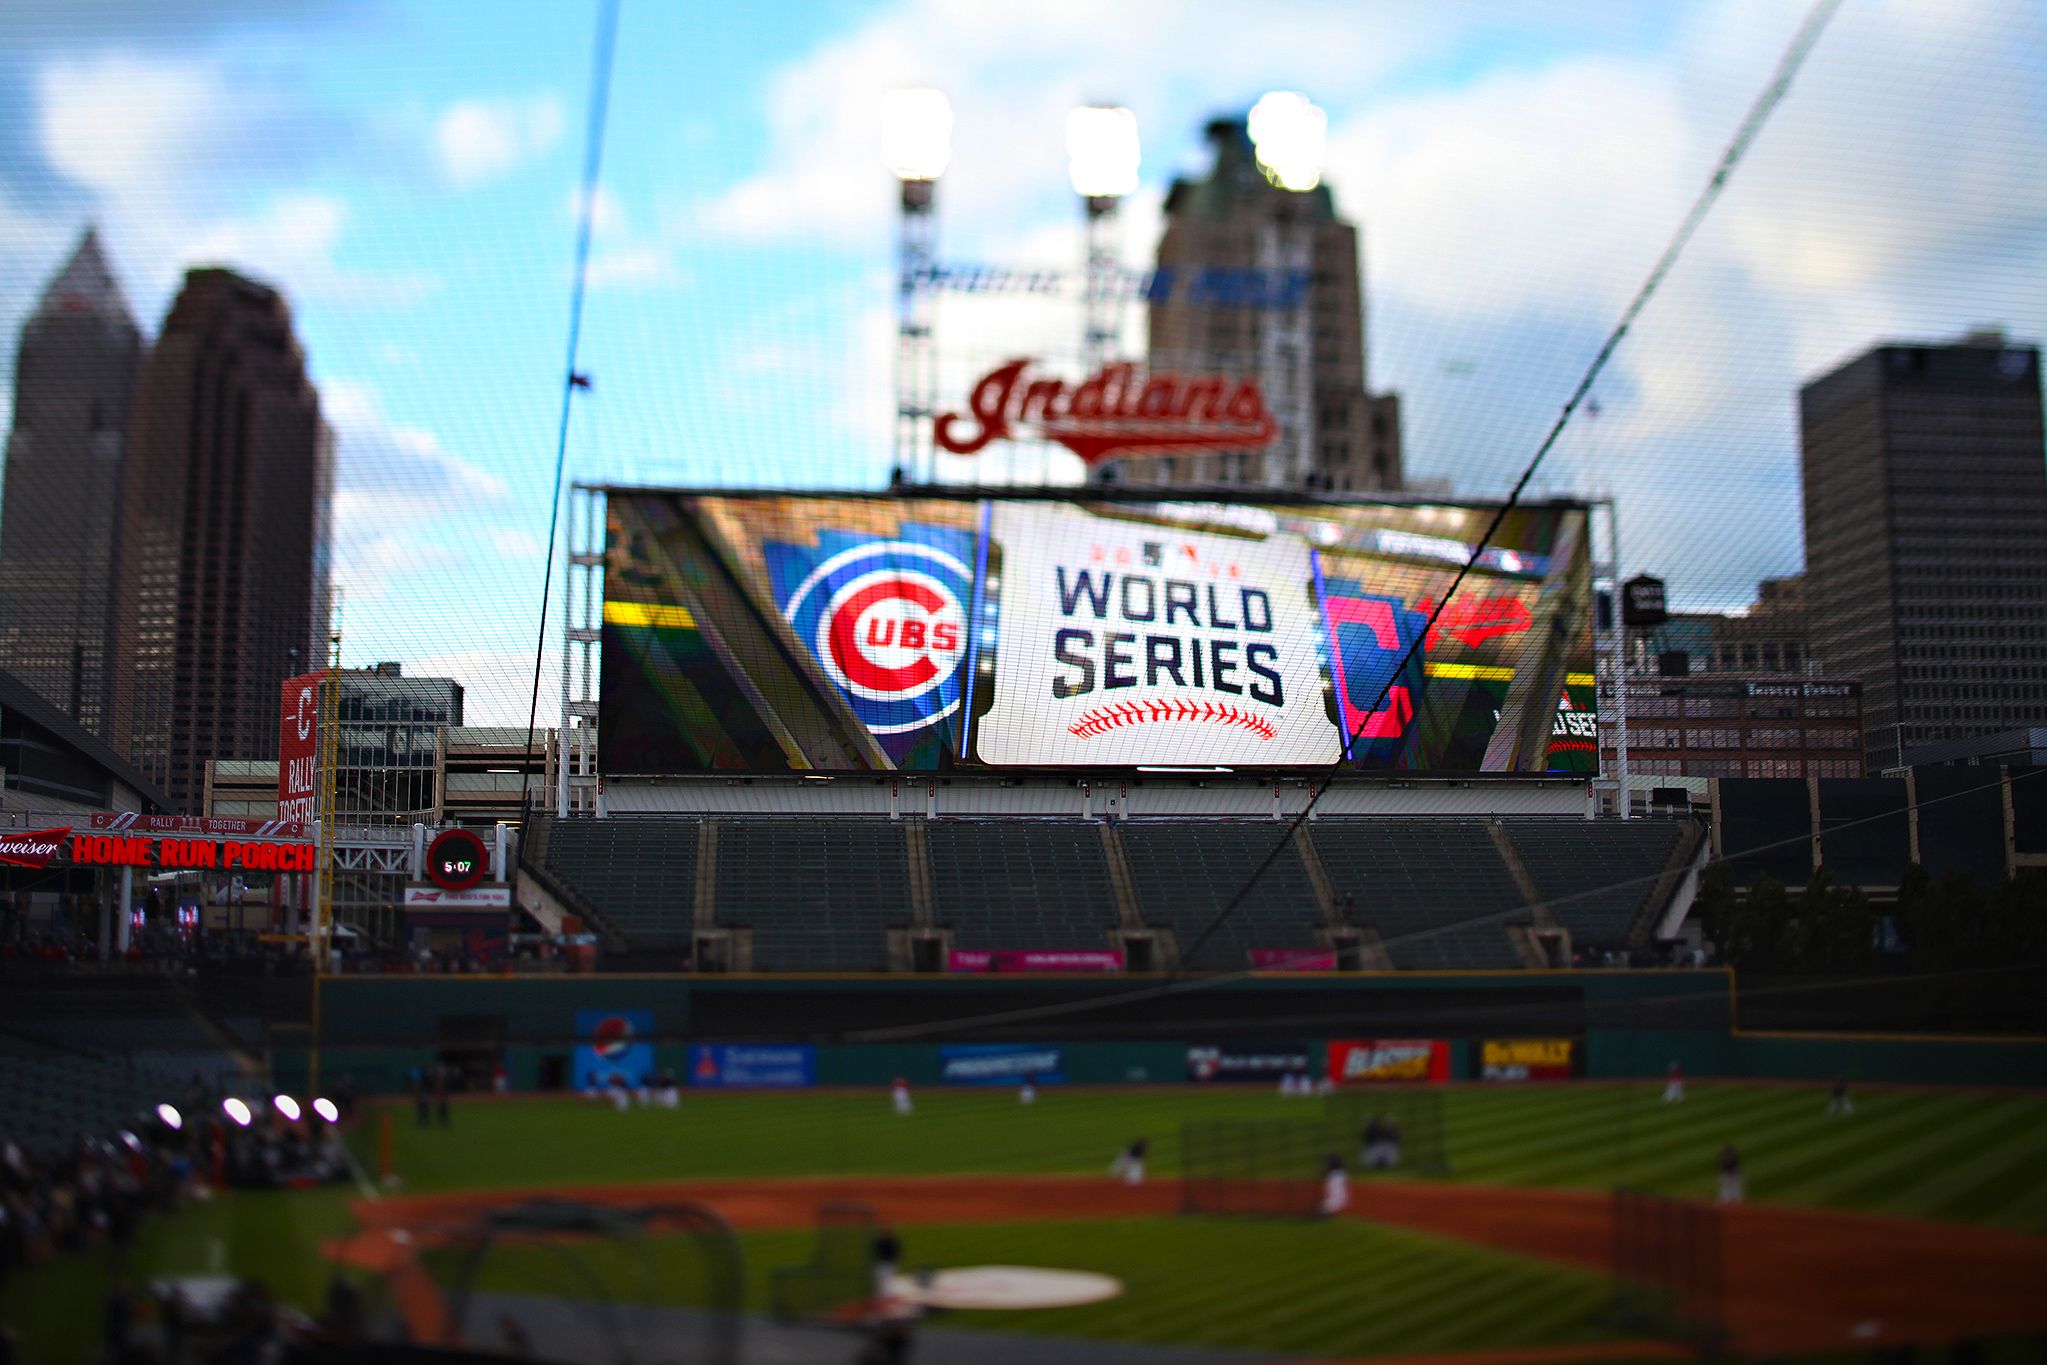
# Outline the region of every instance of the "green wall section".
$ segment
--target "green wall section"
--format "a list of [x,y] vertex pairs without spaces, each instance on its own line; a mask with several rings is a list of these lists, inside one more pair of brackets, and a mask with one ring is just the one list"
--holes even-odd
[[[1358,976],[1277,982],[1263,977],[1198,992],[1208,1017],[1235,1021],[1281,999],[1323,1022],[1309,1048],[1316,1069],[1331,1037],[1448,1036],[1454,1078],[1476,1077],[1479,1039],[1502,1036],[1580,1036],[1583,1074],[1592,1078],[1655,1077],[1675,1061],[1691,1076],[1813,1079],[1845,1074],[1858,1081],[2047,1087],[2047,1040],[1979,1040],[1739,1033],[1731,1027],[1731,979],[1722,972],[1517,972],[1492,974]],[[872,994],[878,1010],[925,990],[957,990],[956,978],[789,980],[598,976],[544,978],[410,977],[329,979],[321,986],[322,1085],[347,1075],[364,1093],[402,1090],[413,1067],[433,1062],[444,1019],[484,1016],[504,1019],[506,1064],[513,1089],[534,1089],[547,1056],[568,1057],[575,1044],[575,1015],[588,1010],[649,1010],[654,1015],[655,1065],[686,1076],[686,1046],[691,1041],[752,1041],[743,1034],[696,1033],[692,1003],[722,991],[759,993],[768,985],[784,1008],[783,1018],[802,1017],[806,992]],[[1287,1036],[1284,1024],[1259,1026],[1187,1027],[1169,1042],[1027,1037],[1016,1040],[1062,1047],[1066,1083],[1088,1085],[1184,1082],[1188,1045]],[[816,1076],[822,1086],[876,1086],[900,1074],[919,1086],[939,1083],[940,1057],[937,1043],[818,1043]],[[1505,1029],[1484,1002],[1491,995],[1506,1009],[1535,990],[1567,1003],[1580,1028]],[[1425,1010],[1407,1027],[1389,1027],[1384,1004],[1416,998],[1449,993],[1481,1006],[1460,1022],[1456,1010]],[[287,1090],[307,1087],[307,1054],[294,1050],[273,1052],[273,1078]],[[1692,1023],[1703,1004],[1720,1016],[1711,1027],[1657,1027],[1674,1009]],[[1339,1027],[1350,1006],[1360,1014],[1357,1028]]]

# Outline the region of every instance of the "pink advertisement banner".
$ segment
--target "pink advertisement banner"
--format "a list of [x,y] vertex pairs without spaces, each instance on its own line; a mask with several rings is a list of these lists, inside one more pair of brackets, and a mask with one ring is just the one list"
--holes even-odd
[[1116,972],[1124,969],[1124,954],[1119,950],[956,950],[948,954],[948,970],[954,972],[1029,972],[1050,973],[1073,972]]
[[1289,949],[1253,949],[1248,950],[1253,970],[1268,971],[1334,971],[1337,965],[1335,953],[1323,950]]

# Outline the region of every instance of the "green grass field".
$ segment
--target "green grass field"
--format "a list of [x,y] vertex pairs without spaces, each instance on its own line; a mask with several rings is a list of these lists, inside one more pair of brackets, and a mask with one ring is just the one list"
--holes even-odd
[[[1415,1234],[1358,1223],[1296,1224],[1143,1219],[1124,1222],[924,1227],[905,1236],[915,1264],[1035,1263],[1101,1270],[1126,1280],[1130,1293],[1109,1304],[1054,1313],[962,1315],[950,1321],[989,1329],[1339,1354],[1537,1344],[1597,1339],[1604,1286],[1595,1277]],[[1752,1199],[1857,1208],[2047,1232],[2047,1161],[2041,1157],[2047,1095],[1865,1090],[1851,1118],[1826,1116],[1824,1086],[1695,1085],[1683,1106],[1660,1105],[1657,1085],[1453,1089],[1444,1096],[1455,1180],[1603,1189],[1619,1182],[1690,1196],[1709,1192],[1717,1148],[1728,1140],[1743,1147]],[[417,1129],[404,1109],[396,1110],[394,1159],[407,1191],[580,1185],[705,1177],[964,1172],[1099,1172],[1131,1137],[1150,1136],[1158,1173],[1175,1171],[1183,1118],[1307,1115],[1319,1106],[1258,1091],[1167,1090],[1047,1091],[1028,1109],[1006,1090],[921,1091],[915,1116],[897,1118],[881,1093],[687,1094],[680,1110],[613,1110],[580,1099],[489,1101],[457,1107],[451,1129]],[[299,1194],[236,1194],[148,1225],[135,1248],[137,1274],[232,1272],[262,1276],[282,1298],[313,1305],[329,1275],[318,1244],[349,1230],[350,1188]],[[108,1274],[103,1255],[37,1266],[0,1287],[0,1318],[23,1335],[26,1359],[67,1359],[95,1321]],[[757,1302],[769,1268],[804,1259],[805,1233],[747,1233],[750,1292]],[[356,1146],[374,1152],[374,1125],[365,1125]]]

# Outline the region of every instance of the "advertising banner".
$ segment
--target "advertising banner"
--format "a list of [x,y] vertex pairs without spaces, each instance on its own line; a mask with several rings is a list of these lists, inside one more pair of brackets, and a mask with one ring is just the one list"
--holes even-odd
[[1311,1067],[1309,1046],[1299,1043],[1245,1043],[1208,1046],[1190,1046],[1187,1051],[1187,1075],[1191,1082],[1269,1082],[1281,1076],[1307,1074]]
[[1401,1082],[1443,1082],[1449,1080],[1449,1046],[1447,1040],[1332,1040],[1328,1047],[1328,1076],[1338,1084]]
[[608,1086],[615,1076],[636,1087],[653,1071],[653,1012],[644,1010],[622,1011],[579,1011],[575,1018],[575,1033],[578,1040],[572,1059],[572,1084],[579,1091]]
[[948,972],[1035,972],[1046,973],[1113,972],[1124,970],[1124,953],[1120,950],[1095,949],[1091,950],[951,950],[948,956]]
[[1063,1051],[1060,1047],[1005,1044],[962,1044],[941,1046],[941,1080],[947,1084],[978,1085],[1019,1085],[1027,1075],[1040,1085],[1058,1083],[1063,1080]]
[[1567,1079],[1577,1074],[1578,1047],[1575,1039],[1516,1040],[1485,1040],[1480,1047],[1480,1077],[1486,1080],[1515,1082],[1533,1080]]
[[1067,497],[726,494],[609,489],[599,740],[602,770],[613,773],[1122,768],[1174,765],[1306,771],[1340,760],[1359,771],[1595,772],[1587,514],[1582,504],[1536,503],[1511,515],[1431,630],[1426,623],[1493,515],[1484,505],[1151,501],[1129,489],[1075,490]]
[[259,838],[272,837],[290,839],[301,838],[306,832],[306,823],[295,820],[260,820],[225,817],[155,816],[127,812],[96,812],[91,817],[91,827],[96,830],[119,830],[153,834],[202,834]]
[[72,833],[70,827],[57,827],[34,831],[0,831],[0,865],[16,866],[40,870],[47,867]]
[[1337,966],[1337,955],[1331,951],[1300,949],[1249,949],[1251,968],[1261,971],[1335,971]]
[[804,1088],[815,1084],[815,1048],[809,1045],[699,1045],[691,1045],[688,1061],[689,1085],[706,1088]]
[[277,796],[279,820],[309,823],[317,818],[317,769],[319,702],[323,674],[315,672],[284,680],[281,694]]
[[510,886],[504,883],[479,885],[459,890],[447,890],[429,883],[408,883],[404,889],[402,903],[406,906],[433,906],[462,909],[509,908],[511,903]]

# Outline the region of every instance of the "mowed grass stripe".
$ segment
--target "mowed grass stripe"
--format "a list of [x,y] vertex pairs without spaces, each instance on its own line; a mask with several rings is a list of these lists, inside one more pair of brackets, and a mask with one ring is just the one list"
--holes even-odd
[[[1509,1159],[1501,1163],[1499,1177],[1502,1183],[1575,1186],[1602,1188],[1620,1181],[1653,1188],[1651,1169],[1678,1160],[1720,1131],[1739,1130],[1762,1122],[1785,1107],[1783,1096],[1752,1091],[1737,1095],[1721,1092],[1679,1105],[1663,1105],[1654,1097],[1637,1095],[1630,1108],[1587,1115],[1582,1139],[1570,1148],[1537,1159]],[[1706,1148],[1706,1160],[1719,1144]]]
[[1859,1108],[1854,1116],[1824,1118],[1822,1131],[1797,1143],[1786,1143],[1769,1153],[1758,1152],[1757,1178],[1767,1175],[1774,1197],[1809,1200],[1814,1185],[1847,1166],[1885,1159],[1904,1145],[1917,1142],[1931,1134],[1952,1133],[1958,1123],[1966,1125],[1979,1121],[2001,1122],[2001,1110],[1991,1096],[1956,1096],[1950,1105],[1942,1107],[1877,1104]]
[[1804,1133],[1817,1127],[1812,1111],[1801,1106],[1797,1113],[1787,1113],[1781,1100],[1773,1115],[1748,1115],[1748,1121],[1726,1120],[1682,1135],[1682,1141],[1661,1140],[1634,1163],[1628,1184],[1669,1193],[1704,1194],[1712,1189],[1717,1171],[1717,1158],[1720,1148],[1731,1140],[1741,1152],[1752,1190],[1759,1190],[1764,1171],[1758,1160],[1764,1154],[1803,1151]]
[[2024,1145],[2016,1147],[2003,1165],[1986,1169],[1975,1183],[1944,1203],[1945,1216],[1986,1221],[2004,1227],[2047,1236],[2047,1154],[2043,1154],[2041,1135],[2036,1129],[2024,1136]]
[[2007,1191],[2015,1194],[2027,1185],[2026,1174],[2037,1174],[2047,1163],[2047,1136],[2036,1130],[2015,1130],[2003,1122],[2001,1114],[1999,1127],[1981,1141],[1933,1155],[1921,1165],[1918,1180],[1872,1200],[1870,1206],[1886,1212],[1915,1213],[1925,1208],[1946,1208],[1961,1204],[1963,1195],[1988,1181],[2001,1181]]
[[1978,1134],[1999,1130],[2007,1119],[1995,1104],[1968,1106],[1958,1116],[1936,1115],[1936,1121],[1913,1124],[1905,1133],[1876,1135],[1889,1140],[1862,1142],[1862,1153],[1854,1159],[1841,1160],[1803,1182],[1798,1191],[1801,1202],[1863,1207],[1916,1180],[1931,1155],[1947,1151],[1965,1151]]
[[1454,1173],[1509,1183],[1607,1186],[1620,1177],[1624,1160],[1631,1166],[1642,1153],[1655,1153],[1664,1143],[1708,1120],[1743,1123],[1783,1102],[1775,1097],[1752,1092],[1739,1096],[1715,1095],[1687,1113],[1684,1106],[1666,1106],[1637,1089],[1588,1094],[1588,1107],[1546,1141],[1529,1147],[1511,1139],[1492,1152],[1494,1170],[1474,1163]]

